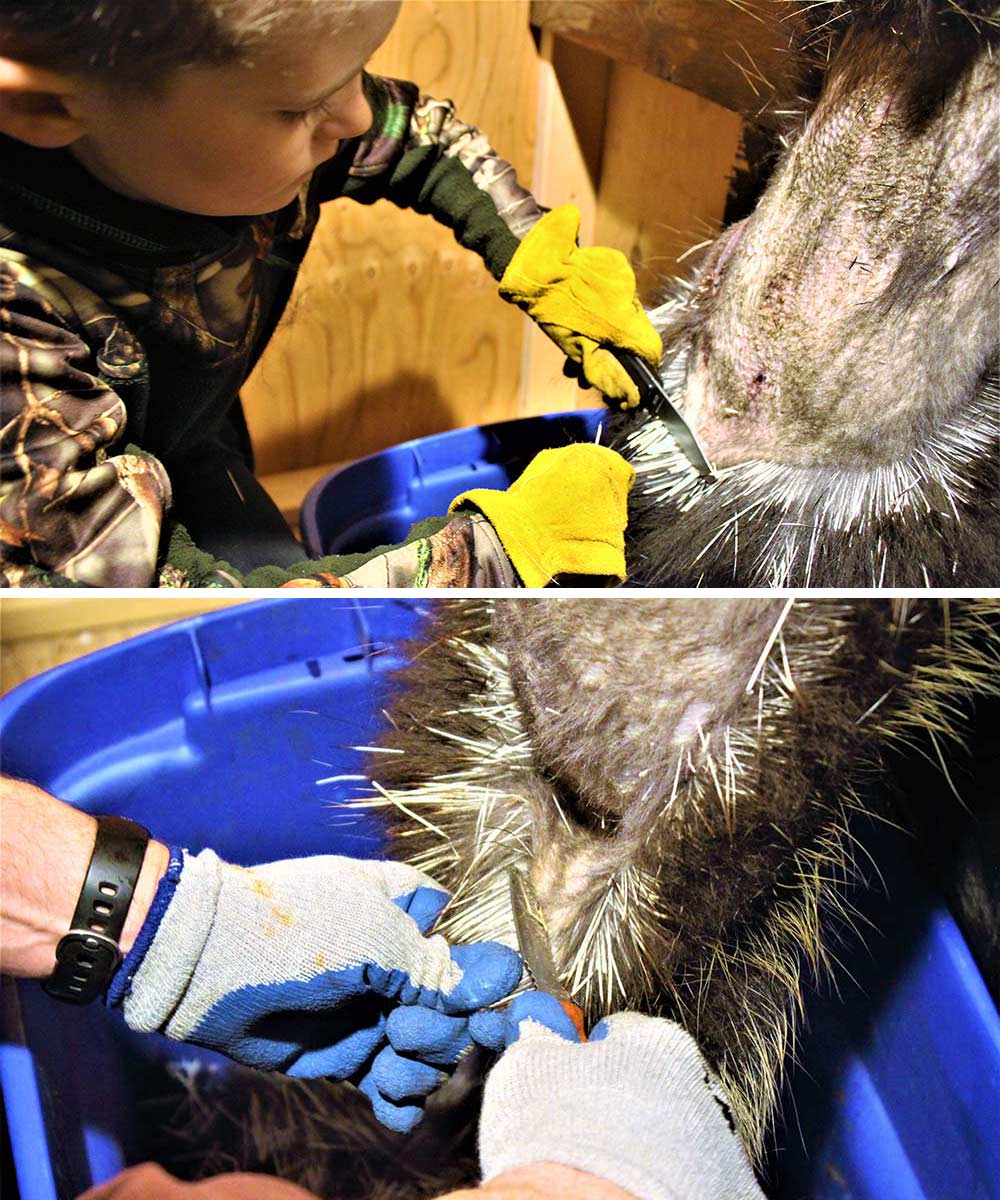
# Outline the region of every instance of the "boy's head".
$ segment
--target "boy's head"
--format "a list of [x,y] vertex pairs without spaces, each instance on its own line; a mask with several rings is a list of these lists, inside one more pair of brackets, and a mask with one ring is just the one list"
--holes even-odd
[[68,147],[97,178],[126,196],[210,217],[270,212],[290,202],[313,169],[335,152],[339,141],[366,131],[372,118],[361,88],[361,68],[387,36],[398,12],[399,0],[0,0],[0,131],[40,148]]

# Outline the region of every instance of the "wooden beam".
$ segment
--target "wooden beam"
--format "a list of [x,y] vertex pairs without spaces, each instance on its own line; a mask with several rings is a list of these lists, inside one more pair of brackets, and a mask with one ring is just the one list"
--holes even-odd
[[796,56],[788,52],[804,31],[801,15],[784,0],[531,0],[531,23],[674,83],[748,117],[770,123],[774,120],[765,110],[775,102],[795,95],[798,75]]

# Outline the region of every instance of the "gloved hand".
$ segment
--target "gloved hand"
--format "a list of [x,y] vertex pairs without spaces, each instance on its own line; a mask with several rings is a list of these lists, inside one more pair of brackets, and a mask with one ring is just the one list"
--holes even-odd
[[623,253],[607,247],[578,247],[580,213],[575,205],[565,204],[549,212],[531,228],[515,252],[500,281],[500,296],[522,308],[573,362],[579,363],[586,380],[625,408],[637,406],[640,397],[636,385],[605,346],[629,349],[657,367],[662,354],[662,342],[637,297],[634,273]]
[[[223,862],[209,849],[198,854],[176,851],[133,948],[111,983],[107,1003],[122,1006],[127,1025],[216,1049],[247,1065],[297,1076],[350,1079],[369,1097],[380,1121],[400,1131],[419,1121],[424,1097],[437,1086],[470,1043],[467,1015],[509,993],[521,978],[521,960],[515,952],[494,942],[452,947],[440,936],[424,937],[449,897],[424,874],[402,863],[323,856],[283,861],[246,869]],[[394,1051],[386,1060],[386,1023],[391,1010],[399,1006],[417,1006],[431,1019],[422,1026],[427,1039],[411,1038],[406,1059]]]
[[634,469],[615,451],[590,443],[578,443],[539,452],[508,490],[475,489],[461,494],[451,503],[450,512],[473,505],[487,516],[525,587],[544,587],[560,573],[625,579],[624,532],[627,522],[627,499],[635,477]]
[[596,1025],[587,1043],[580,1043],[570,1019],[552,995],[529,991],[517,997],[506,1010],[479,1013],[470,1020],[474,1039],[495,1049],[508,1048],[486,1081],[480,1128],[480,1155],[484,1181],[520,1166],[548,1161],[584,1170],[607,1179],[642,1200],[764,1200],[744,1148],[732,1126],[725,1095],[690,1035],[671,1021],[633,1013],[614,1014]]

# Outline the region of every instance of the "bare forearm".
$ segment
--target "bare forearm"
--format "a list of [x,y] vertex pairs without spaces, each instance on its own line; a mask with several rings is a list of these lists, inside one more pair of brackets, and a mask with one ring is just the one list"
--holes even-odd
[[196,1182],[188,1182],[175,1179],[157,1164],[146,1163],[130,1168],[114,1178],[86,1192],[77,1200],[318,1200],[313,1194],[287,1181],[257,1174],[237,1173],[212,1177]]
[[[0,776],[0,970],[6,974],[32,978],[46,978],[55,967],[55,948],[60,938],[68,931],[85,878],[96,835],[96,820],[29,783]],[[124,953],[131,947],[170,859],[167,848],[160,842],[150,841],[120,943]]]

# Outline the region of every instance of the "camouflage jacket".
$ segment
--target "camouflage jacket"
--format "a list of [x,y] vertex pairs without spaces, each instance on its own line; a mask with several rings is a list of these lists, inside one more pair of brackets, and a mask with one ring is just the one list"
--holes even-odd
[[367,135],[344,142],[285,209],[259,217],[211,219],[132,201],[99,184],[67,151],[40,150],[0,136],[0,412],[0,584],[145,587],[161,582],[203,582],[167,561],[172,466],[212,441],[283,311],[324,201],[344,196],[367,204],[383,197],[449,224],[461,244],[477,252],[497,279],[541,209],[479,132],[456,117],[452,104],[423,97],[411,83],[368,76],[365,81],[376,119]]

